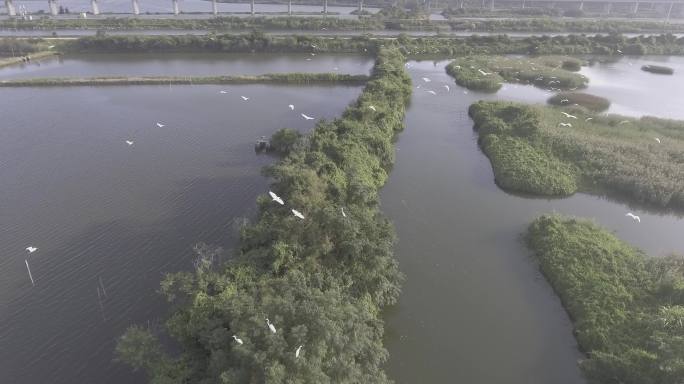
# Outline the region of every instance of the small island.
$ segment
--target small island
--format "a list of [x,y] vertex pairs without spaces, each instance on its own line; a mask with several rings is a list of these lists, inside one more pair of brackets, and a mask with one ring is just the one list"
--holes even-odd
[[595,112],[601,112],[607,110],[610,106],[610,101],[607,99],[599,96],[578,92],[561,92],[549,98],[548,103],[552,105],[565,107],[570,106],[580,106]]
[[645,65],[640,68],[644,71],[656,74],[672,75],[674,73],[674,69],[669,67],[664,66],[652,65]]

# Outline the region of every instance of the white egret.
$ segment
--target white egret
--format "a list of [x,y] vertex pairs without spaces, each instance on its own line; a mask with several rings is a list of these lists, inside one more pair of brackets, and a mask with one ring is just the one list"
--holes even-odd
[[30,253],[32,253],[38,250],[38,248],[36,247],[30,246],[26,248],[26,252],[27,251]]
[[429,78],[425,77],[423,77],[422,80],[427,83],[427,82],[431,82],[431,80]]
[[450,90],[450,89],[449,85],[445,85],[447,84],[443,85],[443,86],[447,91],[448,93]]
[[311,58],[306,58],[305,61],[311,61]]
[[630,121],[628,120],[624,120],[622,121],[621,121],[617,124],[620,125],[630,123]]
[[157,127],[161,128],[165,126],[166,125],[160,122],[158,122],[156,123]]
[[242,100],[246,101],[250,99],[249,98],[244,96],[239,96],[243,99]]
[[376,111],[376,110],[375,106],[371,105],[370,104],[369,109],[370,109],[374,111]]
[[616,51],[621,54],[624,53],[619,49],[616,50]]
[[468,92],[469,91],[465,90],[464,89],[463,94],[468,94]]
[[284,203],[283,199],[278,196],[278,195],[271,191],[269,191],[269,195],[271,196],[272,200],[279,203],[279,204],[284,205]]
[[561,112],[565,117],[570,118],[577,119],[577,117],[573,115],[569,114],[565,112]]
[[294,105],[290,104],[288,105],[289,109],[294,110],[295,109]]
[[429,93],[433,95],[436,95],[436,92],[432,90],[429,90],[425,92]]
[[311,120],[315,118],[310,116],[309,116],[303,113],[299,114],[305,119],[307,120]]
[[562,127],[572,127],[572,124],[568,123],[560,123],[559,125]]
[[655,140],[656,141],[659,143],[661,143],[661,140],[657,137],[654,138]]
[[625,215],[626,216],[631,217],[631,218],[640,223],[640,217],[636,215],[634,215],[634,214],[630,212]]
[[561,98],[560,103],[567,103],[570,101],[567,99],[562,99]]
[[347,216],[345,212],[343,207],[341,207],[341,212],[343,216],[344,217],[346,218]]
[[243,345],[243,341],[235,335],[232,336],[239,345]]
[[56,46],[54,45],[50,45],[46,48],[51,49],[52,49]]
[[585,119],[585,122],[587,122],[594,119],[591,117],[589,117]]
[[225,90],[221,90],[220,93],[221,94],[226,94],[229,92]]
[[478,72],[484,76],[487,76],[491,74],[491,73],[486,72],[481,69],[478,69]]
[[130,146],[132,146],[134,143],[134,141],[129,140],[125,140],[125,143]]
[[300,345],[296,350],[295,353],[295,357],[298,358],[299,358],[300,353],[303,346],[304,345]]
[[301,219],[304,219],[305,218],[303,214],[300,212],[294,209],[291,209],[292,213],[297,217]]
[[31,273],[28,262],[26,259],[25,262],[29,276],[33,286],[35,286],[34,280]]
[[275,334],[276,333],[276,329],[273,324],[272,324],[268,318],[266,318],[266,320],[268,327],[271,332]]

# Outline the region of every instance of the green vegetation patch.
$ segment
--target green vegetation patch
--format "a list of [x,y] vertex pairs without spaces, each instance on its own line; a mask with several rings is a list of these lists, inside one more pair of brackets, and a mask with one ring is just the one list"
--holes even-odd
[[450,63],[446,68],[448,74],[455,78],[456,83],[469,89],[490,92],[495,92],[499,90],[504,82],[531,84],[541,88],[552,90],[572,90],[586,86],[588,79],[584,76],[564,68],[570,66],[581,65],[574,59],[555,56],[530,58],[516,58],[501,56],[490,56],[476,55],[459,58]]
[[607,99],[602,97],[580,92],[560,92],[548,99],[548,103],[553,105],[566,107],[569,106],[580,106],[586,108],[591,111],[600,112],[607,110],[610,106],[611,102]]
[[664,66],[652,65],[645,65],[640,68],[644,71],[656,74],[663,74],[670,75],[674,74],[674,69],[669,67]]
[[684,261],[680,258],[646,258],[644,253],[628,245],[592,222],[555,216],[541,216],[530,225],[526,237],[529,248],[534,252],[543,273],[561,299],[574,324],[576,337],[580,346],[589,356],[581,363],[581,367],[590,383],[679,384],[684,376]]
[[[566,194],[571,190],[559,186],[572,186],[570,182],[560,184],[558,180],[570,180],[570,175],[575,175],[578,190],[627,198],[640,203],[666,208],[684,209],[684,122],[646,117],[637,120],[615,115],[601,116],[588,113],[580,109],[547,107],[504,102],[489,102],[481,101],[471,105],[469,112],[479,132],[481,145],[490,159],[497,175],[501,169],[506,169],[507,181],[497,180],[502,187],[541,195]],[[541,164],[530,170],[510,170],[513,166],[528,167],[533,160]],[[488,135],[499,136],[494,151],[486,146],[492,142]],[[509,136],[516,140],[501,140]],[[521,146],[520,140],[524,141],[528,146]],[[524,151],[524,156],[513,152]]]
[[[402,277],[393,254],[395,234],[390,222],[380,213],[378,194],[394,161],[393,139],[403,128],[404,113],[411,94],[411,81],[404,67],[405,57],[395,49],[381,49],[378,54],[371,78],[357,101],[346,110],[341,118],[319,122],[311,134],[303,138],[283,130],[276,136],[284,158],[264,171],[274,181],[270,189],[283,199],[283,206],[265,194],[258,199],[258,213],[254,223],[243,227],[239,246],[230,261],[219,264],[213,249],[199,248],[194,271],[171,274],[163,280],[161,291],[176,305],[164,329],[176,340],[179,353],[173,356],[164,352],[155,336],[142,327],[132,327],[120,339],[117,346],[118,358],[136,368],[146,370],[152,383],[390,383],[382,368],[388,356],[382,344],[383,328],[381,308],[396,302]],[[292,209],[297,210],[304,218],[294,216]],[[273,331],[268,328],[266,318],[274,326]]]

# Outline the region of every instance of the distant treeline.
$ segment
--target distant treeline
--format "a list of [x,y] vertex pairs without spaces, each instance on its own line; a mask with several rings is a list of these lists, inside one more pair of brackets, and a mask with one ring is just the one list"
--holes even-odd
[[579,364],[590,384],[681,384],[684,376],[684,260],[680,257],[648,257],[641,251],[621,241],[608,231],[591,222],[555,216],[543,216],[534,221],[527,232],[527,242],[539,262],[541,270],[559,296],[573,323],[575,335],[581,348],[588,356]]
[[591,20],[569,20],[544,17],[528,18],[513,17],[509,19],[471,19],[429,20],[426,13],[419,11],[408,11],[395,7],[389,7],[376,14],[353,19],[333,17],[304,17],[300,16],[268,17],[263,16],[247,17],[229,16],[209,18],[181,18],[177,19],[163,18],[133,18],[63,19],[42,18],[37,20],[5,19],[0,20],[0,29],[41,30],[83,29],[120,30],[142,30],[161,29],[222,31],[259,29],[264,30],[296,30],[309,31],[334,30],[365,31],[380,30],[412,30],[472,32],[524,32],[543,33],[547,32],[566,33],[667,33],[684,32],[684,24],[678,23],[665,24],[658,21],[603,20],[598,22]]
[[433,56],[455,56],[481,54],[604,54],[608,55],[629,54],[637,55],[650,54],[684,54],[684,37],[678,38],[672,35],[644,36],[629,38],[621,35],[583,36],[579,35],[514,38],[504,35],[491,36],[451,37],[411,37],[404,35],[394,38],[371,37],[367,36],[345,37],[330,37],[299,35],[285,36],[271,36],[257,31],[249,34],[163,36],[91,36],[63,42],[61,48],[68,51],[93,52],[237,52],[328,52],[373,54],[379,51],[380,47],[395,47],[401,49],[403,54],[413,57]]
[[[288,143],[278,147],[283,158],[264,172],[274,180],[270,189],[284,200],[282,205],[264,194],[258,200],[258,213],[255,221],[242,229],[240,244],[230,262],[217,264],[212,252],[199,252],[194,271],[171,274],[163,280],[161,291],[176,305],[164,329],[178,342],[173,355],[165,353],[154,335],[145,327],[132,327],[121,337],[116,348],[118,357],[135,368],[146,370],[152,383],[325,383],[348,384],[366,383],[383,384],[391,382],[382,369],[388,355],[382,343],[383,333],[382,308],[397,301],[402,277],[393,254],[395,235],[393,227],[380,211],[378,195],[394,162],[393,139],[403,128],[404,113],[411,94],[411,81],[404,67],[405,59],[397,49],[381,49],[378,54],[371,78],[361,95],[338,119],[318,122],[312,133],[306,136],[278,135],[279,141]],[[292,209],[297,210],[304,218],[296,218]],[[267,318],[274,328],[268,329]]]

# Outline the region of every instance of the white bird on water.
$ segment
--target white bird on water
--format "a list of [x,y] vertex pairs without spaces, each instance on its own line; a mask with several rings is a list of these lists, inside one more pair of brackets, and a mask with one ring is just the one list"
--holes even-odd
[[272,324],[268,318],[266,318],[266,320],[268,327],[271,332],[275,334],[276,333],[276,329],[273,324]]
[[565,117],[570,118],[577,119],[577,117],[573,115],[569,114],[565,112],[561,112]]
[[295,357],[298,358],[299,358],[300,353],[303,346],[304,345],[300,345],[296,350],[295,353]]
[[129,140],[125,140],[125,143],[130,146],[132,146],[134,143],[134,141]]
[[448,93],[450,90],[450,89],[449,85],[443,85],[443,86],[447,91]]
[[290,104],[289,106],[288,104],[289,109],[294,110],[295,109],[294,105]]
[[303,113],[299,114],[305,119],[307,120],[311,120],[315,118],[310,116],[309,116]]
[[429,93],[433,95],[436,95],[436,92],[432,90],[429,90],[425,92]]
[[30,253],[32,253],[38,250],[38,248],[36,247],[30,246],[24,249]]
[[370,104],[369,109],[370,109],[374,111],[376,111],[376,110],[375,106],[371,105]]
[[572,124],[568,123],[560,123],[559,126],[564,127],[572,127]]
[[269,195],[271,196],[272,200],[279,203],[279,204],[284,205],[284,203],[283,199],[278,196],[278,195],[271,191],[269,191]]
[[427,83],[427,82],[431,82],[431,80],[429,78],[425,77],[423,77],[422,80]]
[[250,99],[249,98],[244,96],[239,96],[243,99],[242,100],[246,101]]
[[626,216],[631,217],[631,218],[640,223],[640,217],[636,215],[634,215],[634,214],[630,212],[625,215]]
[[300,212],[294,209],[291,209],[291,210],[294,215],[295,216],[301,219],[305,219],[304,215]]
[[239,345],[243,345],[243,341],[235,335],[232,336]]
[[225,90],[221,90],[220,93],[221,94],[226,94],[229,92]]
[[28,262],[26,259],[25,262],[29,276],[33,286],[35,286],[34,280],[31,273]]
[[165,126],[166,125],[160,122],[158,122],[156,123],[157,127],[161,128]]
[[661,143],[661,140],[657,137],[654,138],[655,140],[656,141],[659,143]]

